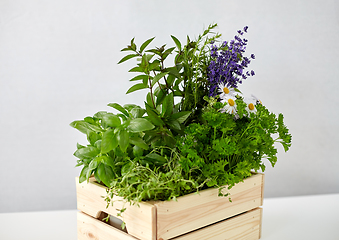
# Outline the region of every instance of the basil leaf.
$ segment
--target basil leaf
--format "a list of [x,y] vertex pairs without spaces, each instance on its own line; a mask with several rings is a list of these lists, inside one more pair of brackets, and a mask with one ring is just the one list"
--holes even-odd
[[129,144],[129,134],[127,130],[121,130],[117,133],[117,137],[118,141],[120,147],[123,152],[126,152],[127,148]]
[[142,139],[138,137],[130,137],[130,143],[135,145],[146,150],[149,148],[149,145],[145,143],[146,142]]
[[103,163],[102,163],[98,166],[97,171],[97,173],[100,179],[106,186],[110,187],[111,184],[114,178],[114,173],[111,167]]
[[121,125],[121,122],[119,117],[111,113],[107,113],[107,114],[103,116],[103,120],[106,125],[110,127],[115,127],[113,128],[117,127]]
[[87,139],[89,143],[93,146],[95,146],[95,142],[97,142],[100,138],[101,140],[101,135],[96,132],[89,132],[87,135]]
[[118,142],[117,137],[114,133],[114,130],[110,129],[111,130],[107,130],[103,135],[101,145],[101,153],[106,153],[112,150],[118,146]]
[[75,156],[81,159],[86,158],[93,158],[97,156],[100,152],[97,148],[92,146],[87,146],[89,147],[81,148],[75,151],[74,156]]
[[150,130],[154,128],[155,126],[150,122],[147,119],[143,118],[136,118],[131,120],[129,125],[128,126],[128,130],[132,132],[142,132]]
[[132,108],[130,112],[133,117],[136,118],[140,118],[145,114],[146,110],[138,106],[134,107],[133,110]]
[[74,121],[69,125],[72,127],[77,129],[81,132],[85,134],[87,134],[88,131],[102,132],[103,130],[99,127],[95,125],[89,123],[83,120],[76,120],[78,121]]
[[136,145],[133,147],[133,153],[135,157],[141,157],[143,154],[143,149],[140,147]]
[[88,167],[86,166],[84,167],[83,168],[80,174],[79,179],[79,183],[81,183],[85,181],[86,181],[86,176],[88,171]]

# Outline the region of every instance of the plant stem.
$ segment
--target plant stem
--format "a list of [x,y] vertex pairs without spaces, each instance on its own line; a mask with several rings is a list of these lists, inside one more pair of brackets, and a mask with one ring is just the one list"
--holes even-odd
[[150,91],[151,99],[154,109],[156,108],[154,101],[152,88],[152,84],[149,72],[146,74],[148,75],[149,87]]

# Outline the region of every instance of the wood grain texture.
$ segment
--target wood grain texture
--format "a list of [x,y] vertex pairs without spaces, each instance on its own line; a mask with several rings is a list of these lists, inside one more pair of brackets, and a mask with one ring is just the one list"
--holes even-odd
[[[209,226],[223,226],[218,223],[224,220],[238,223],[244,218],[250,220],[244,217],[235,219],[240,214],[256,208],[262,205],[263,197],[264,175],[257,173],[246,179],[241,183],[235,185],[229,192],[232,202],[229,201],[228,197],[218,197],[218,189],[207,189],[199,192],[199,194],[194,193],[177,198],[177,201],[156,201],[142,202],[137,205],[131,205],[125,202],[122,198],[114,197],[114,206],[110,206],[106,209],[106,203],[103,198],[106,194],[106,187],[99,184],[93,178],[88,183],[86,182],[79,184],[77,179],[77,199],[78,209],[89,215],[100,224],[106,224],[94,218],[99,218],[101,211],[116,217],[117,209],[128,208],[123,214],[123,220],[125,221],[128,232],[128,236],[133,236],[141,240],[165,240],[172,239],[195,230],[200,229]],[[241,239],[259,239],[261,222],[259,223],[258,234],[251,232],[246,235],[247,238],[238,238]],[[241,231],[250,225],[244,223],[244,226],[238,228],[235,226],[231,228]],[[225,236],[222,229],[220,234],[215,236]],[[216,238],[214,239],[239,239],[237,238]],[[217,230],[209,231],[208,229],[207,233],[218,232]],[[115,237],[115,232],[112,231],[112,237]],[[95,220],[91,222],[95,225]],[[242,237],[239,232],[238,236]],[[231,237],[235,230],[232,232]],[[236,216],[235,218],[230,218]]]
[[107,224],[92,217],[81,212],[78,212],[77,217],[77,226],[78,240],[113,240],[111,239],[118,240],[138,240],[132,236],[117,229]]
[[77,196],[77,209],[95,218],[98,218],[102,211],[113,216],[117,216],[117,209],[127,208],[127,209],[123,214],[123,219],[121,218],[126,224],[126,226],[130,234],[143,240],[156,240],[156,209],[153,205],[143,202],[142,202],[137,205],[131,205],[127,203],[121,198],[115,196],[113,206],[106,207],[106,203],[103,197],[106,196],[106,187],[103,186],[97,183],[92,179],[88,182],[90,183],[84,182],[80,184],[78,178],[76,178]]
[[157,238],[168,239],[172,238],[222,220],[250,210],[258,207],[262,205],[262,188],[263,174],[254,174],[243,182],[236,185],[229,191],[232,202],[229,201],[228,197],[218,197],[218,189],[209,189],[201,191],[200,194],[190,194],[178,198],[178,201],[163,201],[154,204],[157,208]]
[[235,240],[257,240],[260,238],[261,218],[261,208],[258,208],[242,214],[220,222],[214,224],[179,237],[174,238],[173,240]]

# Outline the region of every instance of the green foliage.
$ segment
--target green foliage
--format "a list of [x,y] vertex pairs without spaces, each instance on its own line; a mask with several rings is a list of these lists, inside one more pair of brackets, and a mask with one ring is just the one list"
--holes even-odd
[[[193,123],[186,127],[184,135],[177,139],[177,143],[178,149],[182,156],[180,162],[186,172],[195,168],[194,174],[198,176],[203,175],[201,181],[207,180],[207,186],[220,186],[227,185],[232,186],[247,177],[251,175],[251,171],[265,170],[265,166],[262,160],[267,158],[273,167],[277,159],[277,149],[273,146],[277,142],[281,143],[287,152],[290,145],[291,137],[283,123],[282,114],[277,118],[262,105],[257,106],[257,113],[247,117],[239,114],[244,111],[246,104],[239,98],[237,102],[239,117],[234,121],[234,116],[230,114],[226,114],[219,111],[222,105],[215,104],[206,108],[202,115],[202,119],[200,123]],[[279,133],[279,138],[273,140],[273,134]]]
[[[255,104],[256,112],[248,113],[247,104],[241,96],[234,97],[237,108],[236,114],[225,113],[224,109],[228,103],[223,103],[217,98],[208,98],[209,86],[207,79],[207,68],[210,62],[210,44],[219,39],[221,35],[212,32],[218,25],[212,24],[193,42],[188,36],[185,46],[174,36],[170,36],[176,46],[167,48],[165,44],[160,47],[148,48],[154,38],[148,39],[138,47],[133,38],[128,46],[120,51],[129,53],[120,60],[119,64],[132,59],[137,59],[137,65],[128,71],[138,74],[129,80],[134,84],[127,90],[127,94],[143,89],[149,89],[143,107],[133,104],[120,105],[114,102],[107,105],[118,111],[117,114],[101,111],[90,117],[72,122],[70,125],[86,135],[89,144],[85,146],[78,144],[74,155],[78,158],[76,166],[82,166],[79,180],[83,182],[94,176],[98,182],[109,187],[108,194],[105,200],[110,204],[114,194],[122,197],[131,202],[150,200],[168,200],[209,187],[219,187],[219,196],[228,196],[221,191],[226,184],[230,188],[250,175],[252,171],[265,170],[263,159],[267,159],[273,167],[277,160],[276,143],[281,143],[286,152],[291,145],[291,137],[283,121],[283,115],[270,113],[262,104]],[[174,54],[174,64],[168,67],[164,64],[170,54]]]

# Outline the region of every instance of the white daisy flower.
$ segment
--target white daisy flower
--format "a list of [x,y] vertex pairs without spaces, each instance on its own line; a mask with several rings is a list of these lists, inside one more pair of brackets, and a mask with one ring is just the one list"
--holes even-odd
[[234,88],[229,88],[223,83],[219,83],[218,85],[218,89],[220,93],[220,95],[219,95],[221,100],[225,100],[229,98],[230,97],[234,97],[238,94],[235,90]]
[[230,96],[226,99],[224,99],[220,102],[224,103],[228,103],[223,107],[222,112],[226,112],[230,114],[234,114],[235,115],[237,111],[236,106],[236,101],[235,103],[236,98],[234,96]]
[[244,101],[247,105],[245,109],[249,114],[252,113],[256,113],[257,111],[256,107],[255,106],[257,102],[257,99],[252,97],[253,98],[244,98]]
[[257,98],[257,97],[252,94],[251,96],[255,101],[256,104],[262,104],[261,100]]

